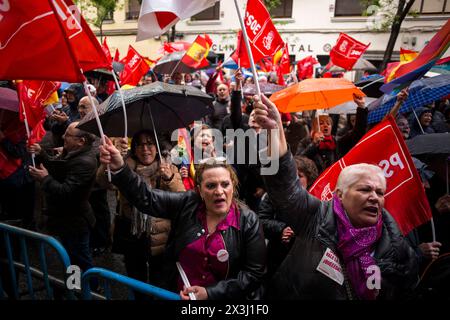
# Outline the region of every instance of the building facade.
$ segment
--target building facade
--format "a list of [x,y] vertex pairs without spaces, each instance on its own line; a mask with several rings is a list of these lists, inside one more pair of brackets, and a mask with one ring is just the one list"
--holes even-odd
[[[379,18],[385,8],[371,7],[367,11],[378,12],[378,15],[364,16],[361,0],[281,0],[281,4],[271,11],[274,22],[282,37],[289,45],[289,52],[296,61],[310,55],[316,56],[323,65],[328,61],[329,51],[335,43],[341,31],[362,42],[370,45],[363,57],[374,63],[381,62],[390,35],[389,31],[381,32],[374,29],[374,25],[383,20]],[[213,40],[213,50],[222,59],[228,57],[236,47],[236,34],[240,27],[234,1],[230,0],[222,0],[213,7],[191,18],[180,22],[176,24],[176,40],[192,42],[198,34],[207,33]],[[420,50],[442,26],[450,17],[450,0],[416,0],[410,12],[415,14],[406,17],[402,24],[401,31],[396,42],[392,59],[397,61],[400,47],[412,50]],[[163,36],[139,42],[135,42],[140,5],[138,0],[119,0],[119,9],[112,14],[112,19],[103,24],[103,36],[107,36],[110,49],[120,48],[121,57],[125,55],[129,44],[133,45],[142,55],[152,58],[157,57],[157,50],[168,37]],[[239,0],[239,8],[244,15],[246,0]],[[98,30],[93,28],[98,36]]]

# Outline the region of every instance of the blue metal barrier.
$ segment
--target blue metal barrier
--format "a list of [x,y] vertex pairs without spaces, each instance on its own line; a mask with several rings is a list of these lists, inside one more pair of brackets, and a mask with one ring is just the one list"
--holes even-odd
[[[64,247],[53,237],[35,232],[10,225],[4,223],[0,223],[0,241],[4,241],[6,259],[0,256],[0,270],[4,276],[8,274],[2,270],[6,264],[9,273],[9,277],[11,284],[12,294],[15,299],[20,299],[19,290],[19,283],[16,272],[16,269],[22,270],[25,275],[26,279],[27,292],[31,299],[35,300],[35,291],[33,287],[33,277],[43,279],[47,299],[54,299],[54,289],[51,284],[60,287],[66,299],[75,299],[74,292],[66,288],[65,284],[65,280],[58,279],[49,275],[45,250],[46,246],[52,248],[61,264],[61,270],[66,278],[66,269],[70,266],[70,259]],[[40,265],[39,269],[30,265],[30,261],[28,253],[28,244],[33,243],[38,246]],[[12,242],[17,240],[20,245],[20,254],[22,262],[13,260],[19,254],[13,250]],[[2,281],[0,276],[0,300],[5,298]]]
[[134,291],[137,291],[143,294],[165,300],[180,300],[180,296],[175,293],[128,277],[102,268],[95,267],[90,269],[83,273],[81,282],[82,292],[82,296],[84,300],[91,300],[92,296],[89,283],[92,278],[103,279],[104,283],[103,287],[104,291],[104,295],[107,300],[111,300],[111,293],[110,282],[113,281],[125,285],[128,289],[128,296],[130,300],[134,300]]

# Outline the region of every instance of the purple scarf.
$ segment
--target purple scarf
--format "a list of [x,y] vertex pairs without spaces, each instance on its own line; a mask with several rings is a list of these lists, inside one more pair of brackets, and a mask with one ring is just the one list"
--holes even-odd
[[338,250],[343,258],[351,284],[359,298],[365,300],[375,300],[378,294],[378,290],[374,289],[370,290],[366,284],[368,276],[366,271],[369,266],[377,264],[374,259],[370,254],[374,249],[375,243],[381,238],[382,222],[381,214],[375,226],[360,228],[353,227],[343,207],[341,202],[336,195],[333,198],[333,207],[336,218],[337,216],[338,244]]

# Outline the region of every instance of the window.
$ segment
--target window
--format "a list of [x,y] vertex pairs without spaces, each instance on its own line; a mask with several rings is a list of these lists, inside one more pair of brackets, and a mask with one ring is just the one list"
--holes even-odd
[[437,14],[450,13],[450,0],[416,0],[411,9],[412,12],[417,12],[420,14]]
[[113,21],[114,19],[114,11],[109,11],[111,12],[108,12],[106,16],[105,21]]
[[220,20],[220,2],[216,2],[215,5],[191,17],[192,22],[193,21],[199,21],[216,20]]
[[335,5],[335,16],[362,16],[362,14],[365,9],[360,0],[336,0]]
[[141,4],[140,6],[139,0],[128,0],[128,4],[126,9],[126,20],[137,20],[139,17],[140,10]]
[[292,18],[292,9],[293,1],[291,0],[281,0],[279,5],[271,10],[270,13],[272,18]]

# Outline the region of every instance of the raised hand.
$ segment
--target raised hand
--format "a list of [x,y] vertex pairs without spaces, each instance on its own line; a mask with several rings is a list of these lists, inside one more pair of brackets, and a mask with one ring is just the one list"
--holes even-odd
[[274,103],[269,100],[266,96],[262,95],[261,98],[255,94],[254,98],[255,121],[264,129],[278,129],[282,128],[281,116],[280,116],[279,112]]
[[403,103],[408,97],[409,92],[409,88],[406,88],[402,90],[397,94],[397,99],[396,101],[400,103]]
[[365,107],[365,98],[364,96],[353,93],[353,100],[357,105],[358,107],[363,108]]
[[111,140],[107,137],[105,135],[105,144],[99,146],[100,156],[100,161],[101,163],[106,165],[110,165],[110,169],[113,171],[116,171],[120,169],[124,166],[124,161],[120,152],[113,144]]
[[272,142],[273,138],[269,139],[268,152],[269,157],[272,153],[277,151],[278,156],[281,157],[286,154],[287,150],[287,145],[283,128],[280,115],[274,103],[271,102],[266,96],[262,95],[261,98],[255,94],[254,99],[254,104],[255,120],[261,127],[261,128],[269,130],[269,134],[272,138],[272,134],[275,132],[278,137]]

